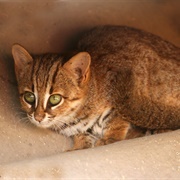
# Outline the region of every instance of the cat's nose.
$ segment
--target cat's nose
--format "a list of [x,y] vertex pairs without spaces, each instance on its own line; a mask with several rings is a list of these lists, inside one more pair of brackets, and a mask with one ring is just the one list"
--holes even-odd
[[34,115],[35,120],[39,122],[40,122],[44,119],[45,115],[36,113]]

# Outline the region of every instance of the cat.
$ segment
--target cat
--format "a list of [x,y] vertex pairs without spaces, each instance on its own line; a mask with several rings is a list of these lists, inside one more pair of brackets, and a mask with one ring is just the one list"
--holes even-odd
[[160,37],[144,31],[130,27],[122,26],[98,26],[84,33],[77,44],[73,51],[65,54],[57,54],[49,53],[41,55],[32,55],[24,48],[18,44],[14,44],[12,48],[12,53],[14,60],[15,70],[22,107],[32,123],[39,127],[53,129],[66,136],[74,138],[74,145],[72,149],[83,149],[112,143],[117,141],[144,136],[149,133],[153,132],[157,133],[170,130],[175,130],[180,128],[180,48],[160,38]]

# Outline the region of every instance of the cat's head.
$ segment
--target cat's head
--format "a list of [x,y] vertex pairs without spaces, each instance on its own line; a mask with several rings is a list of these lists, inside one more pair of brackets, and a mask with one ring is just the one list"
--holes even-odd
[[31,56],[21,45],[15,44],[12,48],[12,52],[14,60],[16,77],[17,79],[20,97],[21,104],[23,109],[27,114],[31,122],[36,125],[40,127],[46,128],[53,127],[58,120],[59,125],[73,120],[76,116],[76,114],[81,107],[85,98],[86,94],[87,86],[89,80],[90,74],[90,64],[91,60],[90,55],[86,52],[81,52],[77,54],[68,60],[64,64],[61,56],[56,54],[48,54],[37,56]]

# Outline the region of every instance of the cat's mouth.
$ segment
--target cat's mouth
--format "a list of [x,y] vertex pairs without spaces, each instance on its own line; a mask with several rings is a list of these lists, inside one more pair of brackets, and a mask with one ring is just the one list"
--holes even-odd
[[38,127],[43,128],[50,128],[53,124],[53,119],[55,118],[51,117],[48,117],[46,116],[40,120],[35,119],[34,115],[32,113],[31,115],[27,114],[28,118],[29,118],[30,122]]

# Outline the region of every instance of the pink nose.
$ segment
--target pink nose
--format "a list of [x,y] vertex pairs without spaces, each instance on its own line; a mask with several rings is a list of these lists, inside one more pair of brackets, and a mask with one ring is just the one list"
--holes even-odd
[[36,121],[41,122],[44,118],[45,116],[42,114],[37,114],[35,113],[34,117]]

